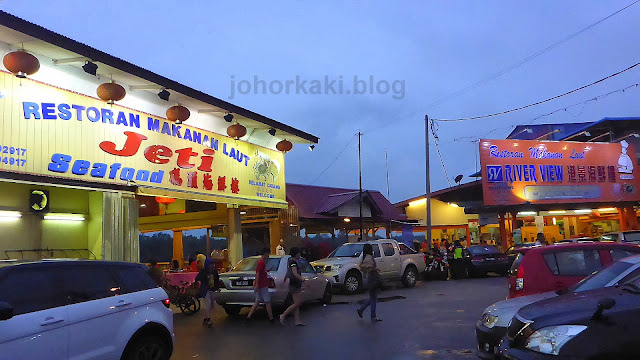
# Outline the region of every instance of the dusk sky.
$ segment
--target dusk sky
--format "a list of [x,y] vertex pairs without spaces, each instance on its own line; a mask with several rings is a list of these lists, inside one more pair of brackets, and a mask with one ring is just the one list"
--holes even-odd
[[[268,2],[142,1],[0,0],[0,9],[182,83],[320,137],[320,142],[313,152],[299,144],[286,157],[286,182],[358,188],[357,131],[363,131],[363,187],[386,193],[385,153],[388,149],[392,203],[425,193],[424,114],[441,119],[483,115],[521,106],[572,90],[640,62],[640,4],[636,4],[539,56],[479,86],[435,105],[439,100],[486,79],[632,3],[634,0],[582,1],[515,1],[339,2],[272,1]],[[476,171],[477,144],[471,141],[480,138],[505,138],[516,124],[529,124],[538,116],[640,82],[640,67],[592,87],[560,99],[504,116],[465,122],[439,123],[440,148],[451,182],[456,175],[469,175]],[[604,117],[640,116],[640,86],[536,120],[535,124],[596,121]],[[295,85],[290,94],[238,93],[237,83],[243,80],[253,83],[255,78],[266,81],[320,80],[322,94],[295,94]],[[432,140],[431,163],[432,191],[449,186]],[[343,94],[332,94],[325,86],[325,76],[329,81],[343,79]],[[363,81],[367,81],[367,94],[353,94],[364,89]],[[374,94],[368,87],[371,76],[374,80]],[[358,89],[354,89],[354,77],[358,77]],[[232,78],[237,84],[232,93]]]

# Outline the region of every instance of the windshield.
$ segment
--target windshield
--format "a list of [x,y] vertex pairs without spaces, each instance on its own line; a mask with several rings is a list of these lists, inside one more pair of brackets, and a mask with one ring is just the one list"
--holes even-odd
[[338,248],[330,257],[359,257],[362,252],[364,244],[360,243],[356,243],[352,244],[345,244]]
[[498,254],[502,252],[495,246],[473,246],[468,248],[468,251],[474,256],[479,255],[494,254]]
[[590,290],[604,287],[614,279],[623,273],[633,265],[631,263],[619,261],[604,269],[596,272],[569,288],[569,291],[574,292],[578,292]]
[[627,242],[640,242],[640,231],[636,231],[632,232],[624,232],[624,241]]
[[[233,268],[232,271],[256,271],[257,264],[260,259],[259,256],[255,258],[248,258],[244,259]],[[266,271],[276,271],[279,266],[281,258],[269,258],[266,263]]]

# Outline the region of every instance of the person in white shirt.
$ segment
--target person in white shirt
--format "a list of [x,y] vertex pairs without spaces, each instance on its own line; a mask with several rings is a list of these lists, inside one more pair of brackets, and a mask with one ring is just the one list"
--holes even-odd
[[286,252],[284,247],[284,243],[283,239],[280,239],[279,245],[276,248],[276,254],[282,256],[286,255]]

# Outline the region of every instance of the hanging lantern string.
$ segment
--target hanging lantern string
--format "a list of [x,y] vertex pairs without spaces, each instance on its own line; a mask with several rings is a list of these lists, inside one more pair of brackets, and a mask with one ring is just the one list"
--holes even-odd
[[442,121],[446,122],[463,121],[475,120],[498,116],[522,110],[531,107],[539,105],[563,97],[590,87],[614,77],[632,69],[640,65],[640,62],[625,69],[588,84],[556,96],[543,100],[523,106],[491,114],[479,116],[463,118],[451,119],[432,119],[435,121]]

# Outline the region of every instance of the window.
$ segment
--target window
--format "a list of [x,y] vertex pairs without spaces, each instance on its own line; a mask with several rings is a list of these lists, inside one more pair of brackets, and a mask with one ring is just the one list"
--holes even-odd
[[595,271],[602,269],[602,263],[600,259],[599,252],[596,250],[575,250],[571,251],[565,251],[543,254],[545,261],[554,275],[565,276],[587,276]]
[[392,243],[382,243],[381,245],[385,256],[391,256],[395,255],[396,252],[394,247]]
[[7,273],[7,274],[0,282],[0,300],[8,303],[14,307],[14,316],[22,314],[44,310],[65,305],[64,300],[57,291],[58,287],[56,283],[57,273],[50,268],[42,267],[38,269],[21,270],[16,269]]
[[624,232],[624,241],[627,242],[640,242],[640,231],[635,231],[631,232]]
[[315,273],[314,269],[313,268],[310,264],[310,263],[305,260],[305,259],[301,259],[297,261],[300,267],[300,271],[303,273]]
[[416,254],[417,252],[409,247],[402,243],[398,243],[400,255],[405,255]]
[[524,256],[524,254],[522,253],[518,253],[512,265],[511,269],[511,273],[515,273],[520,264],[521,263]]
[[640,253],[636,252],[632,252],[628,250],[618,249],[613,249],[609,251],[613,262],[617,262],[619,260],[630,256],[637,255]]
[[[245,258],[232,269],[235,271],[255,271],[257,266],[257,262],[261,259],[257,257],[253,257],[251,258]],[[276,271],[279,266],[281,258],[269,258],[266,262],[266,271]]]
[[474,256],[484,255],[497,254],[502,254],[502,252],[495,246],[473,246],[468,248],[468,251]]
[[600,236],[601,241],[614,241],[614,242],[619,240],[619,238],[618,234],[612,233],[610,234],[605,234]]
[[380,249],[378,244],[372,244],[373,250],[373,251],[374,258],[380,258],[381,256]]
[[628,274],[620,280],[619,279],[618,284],[623,284],[629,282],[634,282],[640,279],[640,268],[638,268]]
[[157,284],[150,277],[142,266],[118,266],[112,268],[118,278],[122,288],[120,293],[128,293],[142,291],[157,287]]
[[[340,247],[336,250],[332,256],[333,257],[359,257],[362,252],[362,251],[364,244],[360,243],[354,243],[352,244],[345,244]],[[374,249],[375,251],[375,246]]]
[[617,262],[606,268],[591,275],[572,287],[572,291],[580,292],[604,287],[608,284],[613,280],[629,269],[632,265],[631,263],[623,262]]
[[72,266],[62,268],[65,296],[69,301],[69,303],[75,303],[100,299],[112,296],[119,294],[119,286],[116,282],[108,267],[104,266]]

